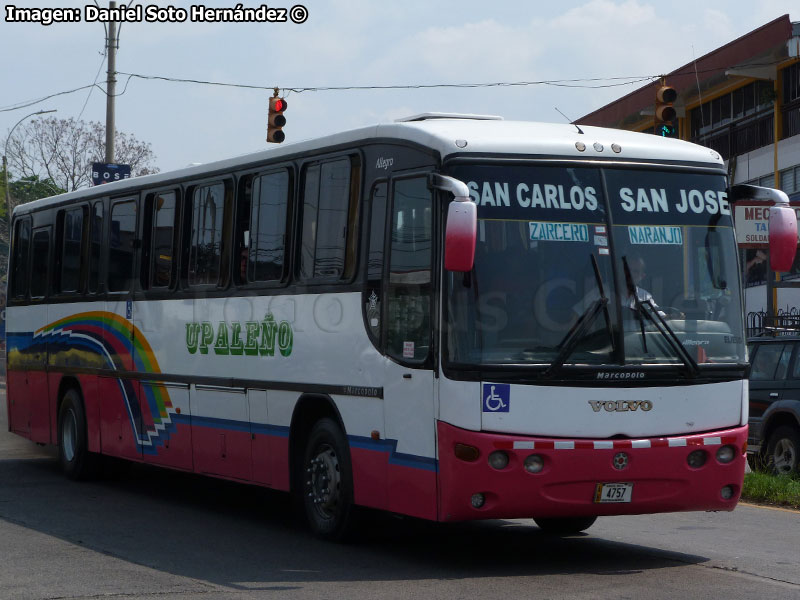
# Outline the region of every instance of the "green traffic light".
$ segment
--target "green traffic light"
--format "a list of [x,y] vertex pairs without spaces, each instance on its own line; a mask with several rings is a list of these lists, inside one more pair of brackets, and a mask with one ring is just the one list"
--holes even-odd
[[676,127],[672,125],[666,124],[661,124],[658,128],[658,134],[662,137],[668,137],[672,138],[677,137],[676,133]]

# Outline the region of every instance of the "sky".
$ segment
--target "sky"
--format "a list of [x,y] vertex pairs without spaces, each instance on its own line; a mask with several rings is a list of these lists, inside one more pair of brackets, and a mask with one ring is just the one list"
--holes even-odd
[[[267,101],[277,85],[288,102],[285,144],[430,111],[499,115],[512,120],[559,122],[574,120],[647,83],[641,79],[669,72],[785,14],[800,22],[798,0],[670,0],[594,0],[553,2],[542,0],[451,1],[301,0],[308,16],[303,23],[196,22],[188,14],[185,22],[125,22],[121,27],[116,69],[121,73],[264,87],[255,89],[156,80],[118,75],[115,128],[151,145],[158,169],[167,171],[265,149]],[[0,20],[0,142],[19,119],[34,111],[57,109],[56,117],[105,122],[104,24],[85,21],[84,5],[94,6],[94,1],[17,0],[11,4],[20,8],[80,7],[82,22],[51,24],[8,22],[7,2]],[[317,91],[299,88],[444,85],[449,84],[540,82],[576,79],[579,86],[616,86],[595,88],[544,84],[466,88],[457,87]],[[142,0],[128,5],[189,8],[193,2]],[[21,104],[96,83],[99,87],[61,95],[19,109]],[[236,8],[237,0],[206,0],[205,8]],[[293,0],[277,0],[270,8],[293,9]],[[243,0],[243,7],[261,7],[259,1]]]

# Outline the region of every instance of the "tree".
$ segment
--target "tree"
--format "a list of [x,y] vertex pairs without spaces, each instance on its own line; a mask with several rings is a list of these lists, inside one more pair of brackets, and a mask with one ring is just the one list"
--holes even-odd
[[[1,142],[7,151],[10,208],[38,199],[91,186],[91,166],[93,162],[105,162],[105,126],[99,123],[79,121],[73,118],[67,119],[48,118],[33,120],[17,128],[12,137]],[[117,163],[131,165],[131,176],[153,174],[160,170],[152,164],[155,159],[150,144],[140,141],[130,134],[115,132],[115,159]],[[5,200],[0,209],[0,279],[4,278],[8,259],[9,234]],[[0,168],[0,189],[5,199],[4,174]]]
[[[91,185],[91,163],[105,161],[105,126],[100,123],[50,117],[35,119],[21,126],[7,142],[9,171],[20,179],[51,183],[61,190],[69,192]],[[139,141],[135,136],[117,131],[115,135],[115,163],[131,165],[131,175],[136,176],[156,173],[160,170],[153,163],[155,157],[149,143]]]

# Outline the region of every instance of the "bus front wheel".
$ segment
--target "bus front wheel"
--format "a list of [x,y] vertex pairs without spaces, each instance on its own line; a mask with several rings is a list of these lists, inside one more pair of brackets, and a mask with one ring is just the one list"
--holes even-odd
[[84,408],[80,393],[75,388],[70,388],[65,393],[58,414],[58,438],[59,460],[64,474],[70,479],[77,480],[88,479],[96,475],[99,457],[88,450],[87,435],[87,428]]
[[581,532],[589,528],[596,520],[597,516],[589,517],[555,518],[545,518],[533,519],[538,527],[547,533],[563,535],[573,534]]
[[348,537],[352,532],[354,525],[353,486],[352,469],[348,445],[340,427],[331,418],[323,418],[314,425],[308,438],[304,454],[302,478],[303,501],[304,511],[311,529],[318,536],[326,539],[339,541]]

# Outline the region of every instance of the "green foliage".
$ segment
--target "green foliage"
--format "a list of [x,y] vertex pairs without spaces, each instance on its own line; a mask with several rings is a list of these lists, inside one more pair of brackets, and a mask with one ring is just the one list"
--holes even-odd
[[745,475],[744,483],[741,500],[779,505],[795,508],[800,508],[800,475],[785,476],[787,475],[776,476],[762,472],[754,471]]
[[63,193],[66,191],[57,186],[52,179],[48,179],[40,180],[37,175],[22,178],[16,181],[10,182],[9,186],[11,195],[17,204],[21,204]]
[[[60,188],[50,179],[40,180],[38,176],[34,176],[24,177],[14,181],[9,181],[9,192],[12,207],[39,199],[63,193],[66,191]],[[0,218],[6,218],[5,191],[5,173],[0,169]]]

